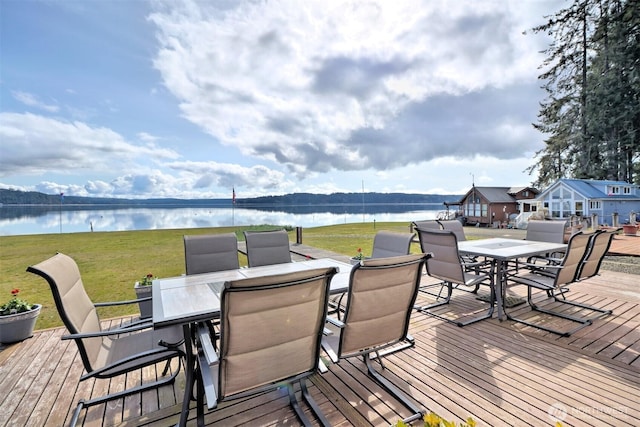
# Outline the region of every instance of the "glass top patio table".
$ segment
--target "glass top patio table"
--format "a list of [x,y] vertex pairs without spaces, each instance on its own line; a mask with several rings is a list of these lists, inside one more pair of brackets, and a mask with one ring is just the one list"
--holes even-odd
[[219,317],[220,311],[220,293],[226,281],[288,273],[326,267],[338,267],[338,273],[332,279],[330,289],[331,294],[347,292],[352,265],[327,258],[305,261],[271,265],[190,275],[185,275],[169,278],[157,279],[153,280],[153,321],[154,327],[158,327],[202,321]]
[[491,239],[470,240],[458,242],[458,247],[459,253],[466,255],[481,256],[494,259],[498,264],[496,273],[496,294],[498,319],[502,320],[504,313],[503,299],[506,288],[506,276],[505,272],[507,267],[508,261],[533,256],[556,252],[562,252],[566,250],[566,244],[544,242],[529,240],[522,240],[503,238],[489,238]]

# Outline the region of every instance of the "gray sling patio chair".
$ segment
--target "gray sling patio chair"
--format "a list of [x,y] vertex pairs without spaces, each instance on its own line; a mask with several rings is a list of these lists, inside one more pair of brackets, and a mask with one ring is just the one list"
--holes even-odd
[[248,266],[251,267],[292,262],[291,256],[288,235],[285,230],[278,230],[274,231],[244,231],[248,263]]
[[235,269],[239,269],[238,248],[237,239],[235,233],[225,233],[221,234],[193,235],[187,235],[183,236],[185,257],[185,266],[187,275]]
[[[443,230],[452,231],[456,236],[458,242],[467,240],[462,223],[457,220],[437,220]],[[481,268],[486,268],[490,266],[490,263],[485,261],[481,263],[478,262],[478,257],[467,255],[461,255],[461,261],[465,264],[465,268],[477,270]],[[477,292],[478,288],[477,285],[473,292]]]
[[[410,252],[410,247],[415,237],[415,233],[402,233],[386,231],[379,231],[374,237],[372,255],[369,259],[393,257],[394,256],[408,255]],[[332,309],[331,314],[337,313],[339,319],[343,310],[342,301],[346,293],[331,296],[329,303]]]
[[[54,256],[33,266],[28,267],[27,271],[42,277],[47,281],[51,289],[57,310],[70,335],[62,336],[63,340],[71,339],[75,341],[86,373],[80,377],[80,381],[91,379],[105,379],[127,374],[162,362],[166,363],[162,377],[157,380],[88,400],[80,400],[73,415],[70,425],[75,425],[83,408],[100,404],[164,385],[173,383],[180,370],[185,355],[183,349],[183,330],[179,326],[154,330],[151,322],[139,323],[108,330],[102,329],[96,308],[137,302],[137,300],[108,303],[92,303],[85,290],[78,266],[74,260],[66,255],[59,253]],[[178,365],[174,372],[167,376],[170,360],[178,358]]]
[[458,241],[465,241],[466,237],[464,231],[464,229],[461,222],[457,220],[439,220],[438,222],[441,226],[443,230],[446,230],[454,232]]
[[[432,230],[417,228],[418,234],[422,251],[433,255],[426,261],[426,269],[429,276],[442,280],[440,283],[422,286],[420,291],[435,297],[435,302],[424,306],[416,306],[417,311],[454,323],[461,327],[491,317],[494,310],[495,292],[493,268],[489,270],[479,268],[488,264],[484,261],[464,263],[458,251],[457,238],[453,231],[443,230]],[[430,311],[434,308],[450,303],[454,288],[461,286],[472,287],[471,292],[475,293],[482,284],[490,287],[489,308],[485,314],[463,321],[459,319],[451,319]],[[440,289],[436,294],[430,290],[436,286]],[[446,287],[446,296],[441,295]]]
[[371,258],[383,258],[395,256],[406,255],[410,253],[410,247],[416,233],[401,233],[386,231],[378,231],[374,237],[372,253]]
[[425,260],[428,256],[423,253],[403,256],[365,260],[351,269],[347,303],[343,321],[330,317],[326,318],[330,328],[338,328],[338,333],[326,335],[323,339],[323,348],[335,364],[344,358],[362,356],[372,379],[383,387],[407,407],[413,414],[403,421],[408,422],[421,418],[425,411],[420,408],[392,383],[376,370],[372,363],[372,353],[382,363],[382,356],[414,346],[414,340],[408,333],[410,317],[419,287]]
[[525,240],[539,241],[543,242],[560,243],[564,243],[564,239],[565,221],[530,220],[527,225]]
[[209,409],[215,408],[219,402],[242,398],[267,391],[286,387],[291,405],[300,421],[306,426],[312,425],[299,404],[293,385],[298,382],[302,396],[314,413],[321,425],[330,425],[309,393],[305,380],[317,372],[320,362],[321,343],[327,311],[327,302],[331,278],[338,272],[332,267],[226,282],[221,295],[221,314],[220,339],[217,347],[212,341],[209,328],[202,324],[198,326],[197,341],[201,381],[198,386],[198,420],[203,418],[203,396]]
[[432,229],[439,230],[443,229],[439,221],[435,220],[422,220],[420,221],[416,221],[412,222],[412,226],[415,231],[418,228],[427,229]]
[[[537,323],[510,315],[505,308],[505,314],[508,319],[549,332],[566,337],[591,324],[593,319],[584,317],[578,317],[562,312],[541,307],[533,301],[532,294],[533,289],[545,291],[546,295],[557,302],[605,314],[611,314],[612,310],[606,310],[565,299],[566,286],[576,281],[579,276],[579,271],[588,255],[591,243],[599,234],[590,234],[579,232],[571,236],[564,256],[559,264],[539,263],[528,263],[521,266],[521,271],[515,274],[508,274],[507,281],[509,286],[520,285],[527,285],[527,301],[532,310],[578,323],[574,329],[567,331],[563,331],[546,326],[542,321]],[[556,273],[550,274],[551,270]]]
[[600,230],[595,232],[595,234],[592,238],[589,248],[576,277],[576,281],[583,280],[594,276],[598,274],[602,263],[609,249],[615,233]]

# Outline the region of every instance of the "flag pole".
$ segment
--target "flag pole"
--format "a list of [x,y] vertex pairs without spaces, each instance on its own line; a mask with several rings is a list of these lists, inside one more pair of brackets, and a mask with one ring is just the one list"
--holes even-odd
[[236,225],[235,224],[235,211],[236,197],[235,188],[233,185],[232,190],[232,226]]

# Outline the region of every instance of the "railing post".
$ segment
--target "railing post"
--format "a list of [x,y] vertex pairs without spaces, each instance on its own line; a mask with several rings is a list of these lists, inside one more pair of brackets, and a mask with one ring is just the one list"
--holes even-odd
[[298,244],[302,244],[302,227],[296,227],[296,243]]

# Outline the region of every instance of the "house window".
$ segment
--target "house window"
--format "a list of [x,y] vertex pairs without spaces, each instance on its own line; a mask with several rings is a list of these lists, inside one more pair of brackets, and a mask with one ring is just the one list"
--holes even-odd
[[600,210],[602,209],[600,201],[590,201],[589,204],[590,210]]
[[482,204],[482,217],[487,217],[488,215],[488,205],[486,204]]
[[524,197],[528,197],[529,196],[529,192],[530,191],[526,190],[522,192],[522,196]]
[[576,202],[575,203],[575,215],[580,216],[580,217],[584,216],[583,206],[583,202],[582,201],[578,201]]
[[612,195],[620,194],[620,187],[618,186],[610,186],[609,189],[609,194]]
[[623,187],[623,194],[628,195],[632,194],[631,193],[631,188],[629,187]]

